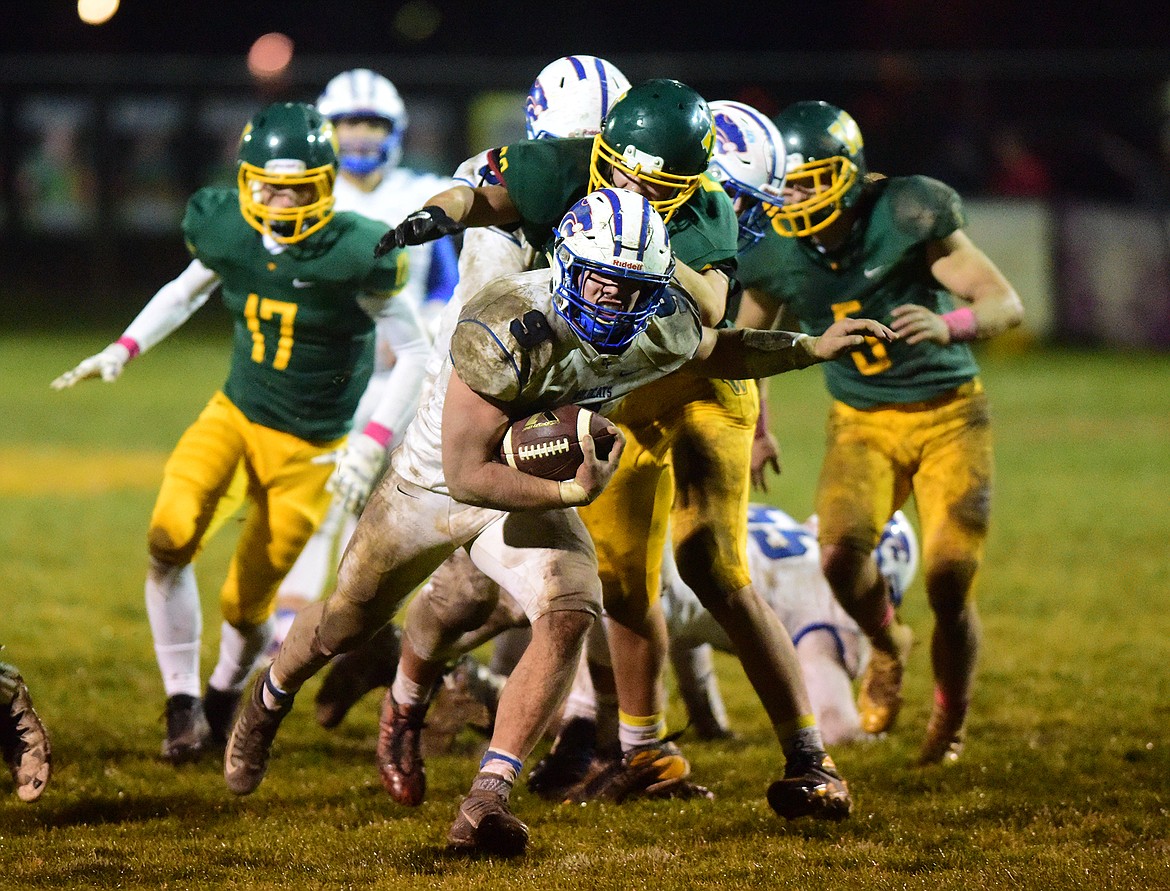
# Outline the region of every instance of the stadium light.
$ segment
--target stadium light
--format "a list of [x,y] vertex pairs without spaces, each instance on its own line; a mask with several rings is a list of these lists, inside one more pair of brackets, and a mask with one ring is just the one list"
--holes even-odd
[[101,25],[110,20],[117,11],[119,7],[120,0],[78,0],[77,7],[78,15],[82,22],[91,25]]

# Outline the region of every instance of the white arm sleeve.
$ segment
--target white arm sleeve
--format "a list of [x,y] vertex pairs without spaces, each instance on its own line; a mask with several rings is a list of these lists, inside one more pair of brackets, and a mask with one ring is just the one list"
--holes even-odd
[[196,259],[177,277],[160,288],[125,330],[122,337],[131,338],[138,346],[139,352],[143,353],[164,339],[188,320],[206,301],[220,281],[219,276]]
[[390,430],[393,437],[388,445],[392,448],[400,442],[405,429],[417,410],[419,395],[431,346],[424,324],[413,302],[400,296],[388,299],[362,298],[362,305],[375,321],[378,339],[389,346],[395,357],[395,363],[383,387],[380,398],[373,408],[370,420]]

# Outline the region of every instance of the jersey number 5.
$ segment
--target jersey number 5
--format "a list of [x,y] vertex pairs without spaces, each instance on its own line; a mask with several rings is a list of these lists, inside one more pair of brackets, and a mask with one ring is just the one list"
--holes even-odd
[[[892,362],[884,345],[876,338],[867,336],[865,340],[869,355],[868,357],[863,350],[855,350],[850,354],[855,364],[862,375],[871,376],[881,373],[892,366]],[[861,303],[857,299],[831,305],[835,321],[840,321],[861,310]]]
[[279,337],[272,365],[275,370],[286,370],[290,360],[293,344],[294,321],[298,307],[295,303],[262,298],[255,294],[249,294],[244,311],[248,328],[252,335],[252,345],[251,360],[257,363],[264,363],[266,351],[264,334],[260,330],[260,320],[269,321],[275,316],[279,316]]

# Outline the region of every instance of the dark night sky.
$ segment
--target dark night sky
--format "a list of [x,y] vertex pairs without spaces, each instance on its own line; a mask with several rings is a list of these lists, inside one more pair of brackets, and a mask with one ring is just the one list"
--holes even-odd
[[451,53],[481,55],[532,53],[541,56],[584,51],[603,53],[774,50],[965,50],[1170,48],[1170,12],[1139,12],[1139,5],[1157,10],[1158,2],[1072,0],[1032,4],[1009,0],[825,0],[807,4],[746,2],[714,5],[714,12],[699,16],[684,14],[685,3],[590,3],[582,2],[478,4],[414,0],[439,12],[440,24],[430,37],[414,41],[404,38],[394,24],[406,2],[358,3],[246,0],[228,3],[187,0],[124,0],[114,20],[98,28],[79,23],[72,0],[40,0],[34,3],[5,2],[0,23],[0,53],[123,53],[148,51],[208,55],[240,54],[261,33],[279,29],[293,38],[300,53]]

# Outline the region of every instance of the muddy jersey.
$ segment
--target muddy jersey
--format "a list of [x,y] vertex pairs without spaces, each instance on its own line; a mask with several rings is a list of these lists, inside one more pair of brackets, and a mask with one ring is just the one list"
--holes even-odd
[[319,443],[336,439],[348,432],[353,414],[371,373],[373,352],[373,319],[359,304],[359,296],[396,294],[407,281],[406,253],[398,250],[376,260],[372,251],[387,227],[352,213],[337,213],[327,226],[303,241],[272,254],[261,237],[242,217],[235,189],[204,188],[191,197],[182,226],[191,253],[220,277],[223,301],[233,317],[233,343],[230,369],[223,391],[250,421]]
[[[960,197],[947,185],[922,175],[885,179],[869,185],[861,206],[861,221],[843,248],[828,256],[818,251],[810,238],[788,238],[770,230],[762,242],[740,255],[738,277],[745,287],[756,289],[789,306],[800,319],[803,331],[819,335],[836,320],[847,317],[870,318],[890,325],[892,308],[911,302],[941,314],[955,308],[954,298],[932,277],[926,255],[927,243],[947,237],[965,223]],[[869,337],[867,347],[823,364],[826,384],[833,397],[860,410],[881,405],[924,401],[961,385],[979,372],[968,344],[881,343]]]
[[[536,140],[513,144],[489,151],[487,161],[493,174],[506,188],[521,217],[521,229],[530,244],[548,251],[556,228],[569,208],[588,193],[592,137]],[[672,250],[677,259],[698,271],[717,264],[734,264],[737,248],[738,224],[732,203],[722,187],[704,175],[696,192],[667,222]]]
[[450,332],[450,350],[436,376],[424,385],[425,400],[394,456],[394,469],[405,478],[436,491],[447,492],[442,470],[440,433],[444,398],[453,368],[470,388],[505,408],[512,420],[540,411],[574,403],[603,414],[618,400],[636,387],[669,374],[695,355],[701,339],[701,327],[695,305],[678,291],[669,291],[664,306],[621,354],[602,354],[577,337],[553,308],[549,270],[536,270],[497,278],[466,304]]

